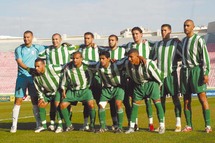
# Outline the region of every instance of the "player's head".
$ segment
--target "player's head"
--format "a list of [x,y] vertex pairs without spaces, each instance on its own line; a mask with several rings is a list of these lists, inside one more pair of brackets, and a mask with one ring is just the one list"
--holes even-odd
[[94,38],[94,37],[93,33],[89,32],[86,32],[84,35],[84,42],[86,46],[91,46],[93,42]]
[[136,27],[132,28],[132,29],[131,33],[132,31],[132,35],[134,42],[139,44],[140,42],[141,44],[143,34],[142,31],[143,30],[139,27]]
[[73,59],[72,57],[73,61],[73,62],[76,67],[80,67],[82,64],[83,56],[82,58],[82,53],[78,51],[73,53]]
[[39,58],[38,57],[35,61],[35,67],[37,71],[38,74],[41,74],[45,72],[45,61],[43,59]]
[[169,24],[164,24],[161,26],[161,30],[162,38],[165,39],[169,39],[170,38],[171,30],[171,25]]
[[32,45],[33,37],[33,32],[28,30],[24,32],[23,37],[24,42],[27,47],[30,47]]
[[56,33],[52,35],[52,43],[55,48],[59,48],[61,46],[62,38],[60,34],[58,33]]
[[99,53],[99,57],[101,65],[106,68],[107,68],[110,62],[110,53],[107,51],[103,51]]
[[136,65],[138,65],[140,63],[139,54],[138,50],[136,49],[132,49],[128,51],[128,58],[130,63]]
[[118,43],[118,37],[116,35],[112,34],[113,35],[110,35],[108,39],[110,49],[111,48],[112,49],[116,47]]
[[193,20],[189,19],[187,19],[184,23],[184,33],[188,36],[192,36],[193,34],[193,30],[195,26]]

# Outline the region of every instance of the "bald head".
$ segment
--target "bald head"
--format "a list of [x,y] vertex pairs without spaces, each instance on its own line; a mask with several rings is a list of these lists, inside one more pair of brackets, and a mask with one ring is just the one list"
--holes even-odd
[[187,19],[184,23],[184,32],[187,36],[188,37],[192,37],[193,33],[194,34],[193,30],[195,26],[194,27],[194,23],[193,20]]

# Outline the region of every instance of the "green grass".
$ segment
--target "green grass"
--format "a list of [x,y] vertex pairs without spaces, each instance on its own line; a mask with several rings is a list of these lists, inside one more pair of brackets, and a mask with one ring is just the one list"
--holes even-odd
[[[187,143],[191,142],[196,143],[210,143],[215,142],[215,131],[207,135],[204,131],[204,124],[201,107],[199,102],[197,98],[195,97],[192,102],[193,117],[193,121],[194,131],[187,133],[179,132],[181,133],[174,133],[175,123],[175,119],[173,109],[173,105],[169,97],[167,100],[166,107],[166,133],[161,135],[154,132],[147,132],[148,121],[145,110],[145,106],[143,103],[139,110],[139,123],[140,131],[130,134],[115,134],[111,131],[100,134],[95,134],[95,133],[79,131],[65,132],[58,134],[49,131],[45,131],[40,133],[34,133],[34,128],[35,126],[34,119],[32,116],[32,108],[30,102],[23,102],[23,105],[21,107],[20,118],[18,122],[18,128],[17,133],[13,134],[10,133],[9,130],[11,126],[11,120],[13,104],[12,102],[0,102],[0,143],[10,143],[14,142],[17,143],[21,142],[30,143],[47,143],[45,142],[54,143],[65,143],[69,142],[74,143],[85,143],[83,142],[92,143],[131,143],[141,143],[145,142],[158,143],[180,143],[182,142]],[[81,126],[83,122],[82,109],[83,108],[81,104],[77,104],[79,105],[73,108],[73,123],[74,127],[78,130]],[[215,118],[215,97],[209,97],[208,99],[210,104],[211,112],[212,128],[215,128],[215,123],[213,122]],[[107,123],[108,126],[112,125],[110,117],[109,108],[106,113]],[[158,127],[158,121],[156,115],[155,108],[153,108],[154,118],[154,123],[155,127]],[[125,115],[124,120],[124,128],[127,129],[127,121]],[[185,124],[185,120],[182,112],[182,126],[186,125]],[[95,122],[98,126],[98,117]],[[47,121],[49,118],[47,115]],[[96,127],[99,128],[99,126]]]

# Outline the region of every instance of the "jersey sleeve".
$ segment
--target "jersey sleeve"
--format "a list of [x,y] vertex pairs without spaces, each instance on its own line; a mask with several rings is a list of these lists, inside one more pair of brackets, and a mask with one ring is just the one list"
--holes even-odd
[[150,61],[148,64],[148,72],[150,75],[152,79],[156,79],[154,80],[159,83],[160,86],[163,84],[162,73],[158,68],[155,63],[156,62]]
[[43,99],[44,97],[43,98],[43,93],[39,83],[36,77],[34,79],[34,84],[37,91],[37,96],[40,98],[38,99]]
[[22,59],[21,48],[23,47],[19,46],[21,47],[17,47],[15,50],[15,60],[20,59]]
[[201,56],[202,58],[202,66],[204,71],[204,75],[209,75],[210,69],[210,60],[206,44],[203,38],[200,38],[198,42],[198,46],[201,50],[201,53],[199,53],[203,56]]
[[68,68],[64,69],[62,78],[61,85],[60,86],[62,90],[66,90],[67,88],[67,74]]
[[40,52],[38,56],[38,57],[42,59],[46,59],[47,54],[46,56],[46,50],[44,50]]

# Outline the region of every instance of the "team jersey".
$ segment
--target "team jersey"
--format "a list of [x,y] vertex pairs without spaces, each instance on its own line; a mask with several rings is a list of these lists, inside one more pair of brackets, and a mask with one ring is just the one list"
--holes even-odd
[[58,48],[56,48],[52,46],[49,47],[45,50],[39,54],[39,57],[43,59],[46,59],[46,64],[60,65],[64,65],[69,62],[70,62],[71,57],[72,53],[73,53],[77,50],[75,50],[75,46],[61,46]]
[[152,53],[153,49],[151,48],[153,48],[152,44],[148,41],[144,41],[146,42],[144,43],[137,44],[133,42],[128,43],[126,47],[127,52],[131,49],[137,49],[139,51],[139,55],[142,56],[147,59],[152,59],[153,57],[153,51]]
[[80,45],[80,47],[78,51],[82,53],[83,59],[87,61],[99,61],[99,55],[100,49],[97,47],[87,47],[84,45]]
[[[15,49],[15,59],[18,60],[16,59],[21,59],[24,64],[28,67],[30,68],[34,68],[35,61],[37,58],[40,52],[44,50],[45,48],[44,46],[40,45],[33,44],[29,47],[27,47],[23,44],[24,45],[21,45]],[[20,66],[18,64],[18,76],[23,75],[27,76],[31,76],[28,72],[28,71],[24,69]]]
[[98,74],[101,80],[102,86],[103,87],[113,87],[120,86],[121,82],[120,75],[120,71],[121,73],[120,69],[122,69],[122,67],[121,62],[118,66],[117,62],[114,63],[110,62],[109,66],[106,68],[102,67],[101,63],[99,62],[94,63],[96,62],[92,63],[88,63],[89,65],[89,69],[93,71],[94,72],[98,72]]
[[158,82],[161,86],[163,81],[162,77],[162,73],[157,67],[154,61],[147,59],[146,62],[146,64],[141,63],[138,65],[134,65],[129,62],[129,60],[125,60],[124,64],[126,71],[127,75],[137,84],[141,84],[149,81],[153,81]]
[[118,46],[117,48],[112,50],[113,49],[109,49],[110,54],[110,58],[113,59],[119,60],[123,58],[124,58],[124,57],[126,53],[125,49],[122,47]]
[[55,95],[55,94],[59,88],[60,77],[62,68],[61,66],[47,65],[45,68],[45,72],[43,74],[35,76],[34,79],[34,83],[37,90],[37,91],[39,98],[43,98],[43,94],[46,95]]
[[93,73],[89,70],[87,65],[86,64],[82,64],[79,68],[75,67],[75,66],[72,61],[67,67],[65,67],[63,74],[62,82],[61,84],[61,88],[65,90],[65,89],[78,90],[89,88],[92,80],[92,77]]
[[[182,51],[182,46],[181,42],[174,39],[170,39],[166,41],[163,40],[158,42],[154,45],[154,51],[155,49],[154,56],[153,60],[157,60],[157,65],[159,69],[163,72],[165,77],[168,75],[169,75],[174,71],[176,71],[177,67],[177,63],[181,57]],[[162,78],[164,78],[163,76]]]
[[208,75],[210,70],[210,62],[209,55],[208,53],[206,44],[204,39],[200,36],[196,34],[194,34],[191,38],[185,37],[182,41],[183,45],[182,50],[182,63],[183,67],[186,67],[191,68],[196,66],[200,66],[202,67],[204,71],[204,75]]

